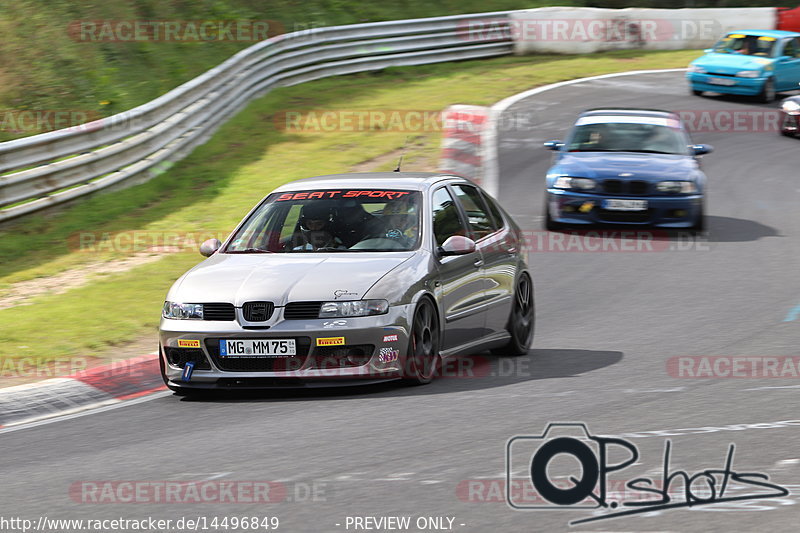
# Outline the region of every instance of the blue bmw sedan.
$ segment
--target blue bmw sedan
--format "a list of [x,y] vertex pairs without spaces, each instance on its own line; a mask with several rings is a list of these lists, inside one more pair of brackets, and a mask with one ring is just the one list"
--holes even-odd
[[707,178],[700,167],[698,156],[713,151],[710,145],[693,144],[679,116],[669,111],[615,108],[587,110],[579,116],[566,141],[548,141],[545,147],[556,152],[556,157],[546,176],[545,209],[545,228],[556,231],[565,225],[613,224],[681,228],[701,232],[704,228],[704,198]]

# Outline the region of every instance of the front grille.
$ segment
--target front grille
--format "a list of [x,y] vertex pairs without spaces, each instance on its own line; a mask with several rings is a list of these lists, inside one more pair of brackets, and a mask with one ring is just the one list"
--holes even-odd
[[284,311],[284,319],[290,320],[307,319],[315,319],[319,317],[319,313],[322,302],[291,302],[286,305]]
[[235,310],[233,304],[227,303],[205,303],[203,306],[203,320],[229,321],[235,320]]
[[211,368],[210,364],[201,350],[192,348],[180,348],[166,347],[164,348],[167,359],[171,365],[183,368],[187,362],[192,361],[195,363],[195,369],[210,370]]
[[219,338],[207,338],[204,343],[214,363],[220,370],[235,372],[239,371],[266,372],[299,370],[305,362],[311,345],[311,338],[307,337],[294,338],[298,355],[283,357],[219,357]]
[[596,211],[596,215],[604,222],[613,223],[619,222],[638,223],[645,223],[650,221],[654,211],[650,209],[643,211],[620,211],[600,209]]
[[274,307],[272,302],[246,302],[242,307],[244,319],[249,322],[262,322],[268,320],[272,315]]
[[368,363],[375,349],[374,345],[365,344],[363,345],[329,346],[323,347],[316,347],[312,356],[311,367],[319,369],[326,369],[352,367],[362,366]]
[[603,189],[605,193],[612,194],[622,194],[622,180],[610,179],[603,182]]
[[603,193],[615,195],[619,194],[642,195],[649,193],[649,183],[646,181],[637,180],[629,181],[624,181],[616,179],[603,180],[602,187]]
[[647,194],[649,189],[649,184],[645,181],[641,181],[636,180],[629,182],[628,187],[629,185],[629,190],[630,194],[638,195],[642,195]]

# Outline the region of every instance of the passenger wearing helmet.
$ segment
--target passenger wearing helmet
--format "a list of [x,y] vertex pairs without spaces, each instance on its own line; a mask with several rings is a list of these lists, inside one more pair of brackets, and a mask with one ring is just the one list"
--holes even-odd
[[298,223],[299,229],[292,237],[292,249],[313,251],[325,248],[344,248],[341,241],[333,236],[331,230],[331,206],[326,202],[314,202],[306,204],[302,207]]
[[405,197],[390,202],[385,205],[382,212],[383,216],[383,221],[387,228],[385,237],[395,240],[407,248],[413,248],[416,244],[418,233],[418,216],[416,206],[416,202],[410,197]]

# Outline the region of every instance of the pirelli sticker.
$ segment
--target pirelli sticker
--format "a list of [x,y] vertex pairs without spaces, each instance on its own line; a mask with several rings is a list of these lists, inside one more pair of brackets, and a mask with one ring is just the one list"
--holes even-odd
[[201,348],[200,340],[196,339],[178,339],[178,347],[185,348]]
[[316,338],[316,346],[337,346],[345,344],[345,337],[329,337],[325,338]]

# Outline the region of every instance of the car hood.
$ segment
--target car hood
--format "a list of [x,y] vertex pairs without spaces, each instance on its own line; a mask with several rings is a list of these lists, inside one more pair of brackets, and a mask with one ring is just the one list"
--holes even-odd
[[697,162],[693,157],[680,155],[625,152],[566,152],[561,157],[558,163],[550,172],[573,176],[599,179],[616,178],[644,180],[686,179],[693,176],[698,168]]
[[750,70],[763,69],[766,65],[774,63],[774,58],[755,56],[740,54],[718,53],[709,53],[692,62],[693,65],[703,68],[710,72],[724,74],[732,74],[739,70]]
[[187,303],[228,302],[238,306],[248,301],[269,301],[280,307],[292,301],[358,300],[383,276],[413,256],[414,252],[353,253],[315,254],[215,254],[186,273],[170,290],[167,300]]

